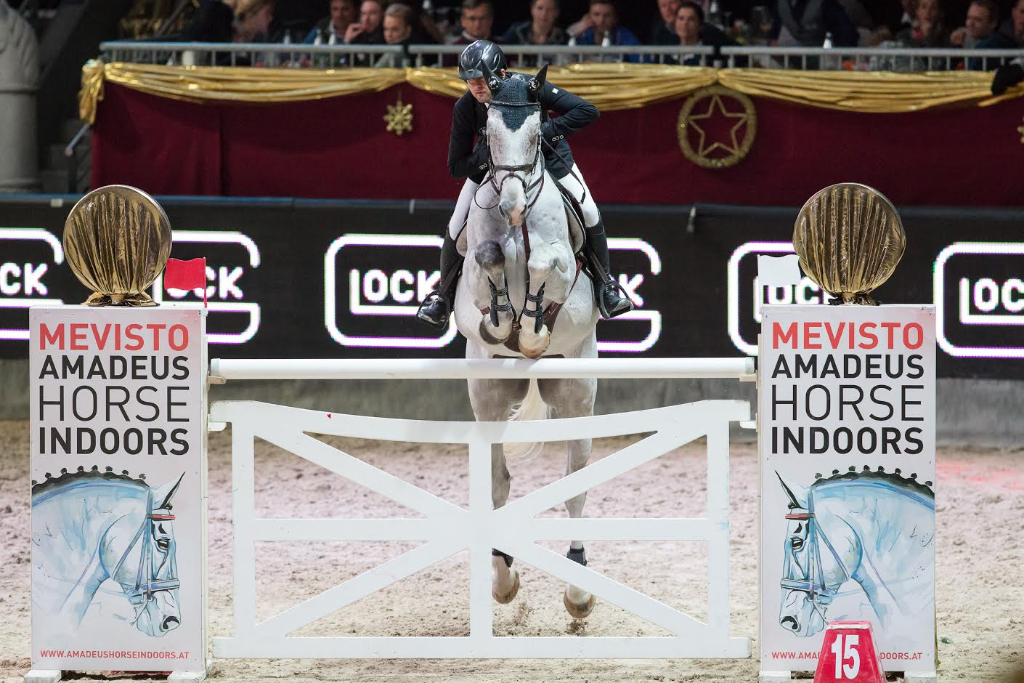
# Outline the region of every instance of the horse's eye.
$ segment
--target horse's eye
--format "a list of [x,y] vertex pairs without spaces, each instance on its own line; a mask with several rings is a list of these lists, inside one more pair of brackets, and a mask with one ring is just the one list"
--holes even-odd
[[168,539],[158,539],[156,542],[157,547],[163,552],[167,552],[169,549],[170,543]]
[[802,549],[804,543],[803,539],[794,536],[791,540],[791,546],[794,551],[798,551]]

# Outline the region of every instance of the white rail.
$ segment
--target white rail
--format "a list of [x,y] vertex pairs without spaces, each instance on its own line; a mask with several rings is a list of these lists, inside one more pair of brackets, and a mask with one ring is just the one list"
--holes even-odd
[[754,358],[603,358],[599,359],[542,359],[533,361],[517,359],[490,360],[441,359],[211,359],[210,375],[225,380],[315,380],[396,379],[511,379],[534,378],[586,378],[613,379],[630,378],[749,379],[755,372]]

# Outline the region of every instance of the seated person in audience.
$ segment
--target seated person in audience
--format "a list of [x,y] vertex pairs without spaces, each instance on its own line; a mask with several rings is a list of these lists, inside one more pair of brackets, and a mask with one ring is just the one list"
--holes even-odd
[[651,27],[647,44],[652,45],[675,45],[679,43],[679,37],[675,32],[676,16],[682,0],[657,0],[659,15]]
[[176,38],[177,42],[232,42],[234,34],[233,24],[235,15],[232,8],[220,0],[203,0],[192,18]]
[[[1013,41],[997,31],[998,23],[998,8],[993,0],[972,0],[967,12],[966,26],[955,30],[950,36],[950,41],[953,45],[967,49],[1006,49],[1015,47]],[[987,60],[977,57],[967,59],[966,68],[970,70],[984,70],[995,69],[998,65],[997,60]]]
[[479,40],[486,40],[494,42],[501,42],[492,37],[494,17],[494,10],[491,0],[463,0],[460,21],[462,28],[462,33],[451,43],[457,45],[468,45]]
[[334,42],[342,42],[349,26],[355,23],[357,13],[356,0],[330,0],[330,14],[318,22],[303,41],[308,44],[315,43],[318,37],[322,43],[327,44],[331,42],[331,36],[335,38]]
[[[674,30],[677,37],[677,44],[683,47],[702,46],[720,47],[728,45],[737,45],[736,41],[726,34],[720,29],[705,22],[705,15],[701,5],[690,0],[681,0],[674,25]],[[680,63],[685,66],[711,66],[715,58],[714,55],[684,54]],[[746,67],[746,61],[744,57],[742,62],[737,65]],[[666,60],[672,63],[677,63],[677,59]]]
[[232,41],[238,43],[266,42],[272,21],[274,17],[275,0],[238,0],[235,6],[234,15],[234,28]]
[[525,45],[563,45],[568,41],[563,29],[555,24],[560,14],[560,5],[559,0],[531,0],[530,5],[531,21],[512,24],[499,40],[500,43]]
[[1016,0],[1011,9],[1010,16],[1005,19],[1000,26],[999,32],[1013,41],[1017,47],[1024,47],[1024,0]]
[[363,0],[360,6],[360,13],[359,22],[354,22],[348,26],[344,34],[344,43],[349,44],[384,44],[383,27],[383,20],[385,8],[383,0]]
[[[383,33],[386,45],[399,45],[407,48],[411,41],[416,13],[407,5],[399,3],[392,3],[385,11],[383,22]],[[376,67],[404,67],[411,63],[407,51],[400,55],[392,54],[383,54],[375,64]]]
[[773,44],[790,47],[802,46],[809,47],[822,47],[828,34],[831,34],[832,45],[836,47],[850,47],[858,45],[859,37],[856,28],[837,0],[776,0],[776,19],[771,32]]
[[412,36],[410,42],[414,44],[444,44],[444,37],[438,28],[432,14],[423,10],[421,0],[392,0],[392,3],[407,5],[413,13]]
[[949,34],[943,23],[944,13],[939,0],[915,0],[914,15],[912,26],[902,30],[896,35],[896,40],[901,46],[910,47],[939,48],[950,47]]
[[[642,44],[636,36],[627,28],[619,25],[617,8],[613,0],[590,0],[589,11],[577,22],[569,27],[568,32],[571,36],[575,37],[577,45],[633,46]],[[626,55],[624,61],[631,62],[640,62],[640,54]],[[618,55],[602,58],[597,61],[619,61]]]

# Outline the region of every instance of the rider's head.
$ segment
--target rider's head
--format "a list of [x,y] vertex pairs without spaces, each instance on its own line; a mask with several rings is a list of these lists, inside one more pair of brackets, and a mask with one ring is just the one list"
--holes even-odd
[[459,77],[466,82],[475,99],[482,103],[490,102],[491,94],[487,81],[487,73],[497,78],[505,79],[506,59],[500,47],[490,41],[478,40],[466,47],[459,59]]

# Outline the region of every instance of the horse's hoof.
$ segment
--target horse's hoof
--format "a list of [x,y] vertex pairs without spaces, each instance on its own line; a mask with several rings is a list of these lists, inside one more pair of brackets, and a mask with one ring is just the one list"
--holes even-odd
[[563,594],[563,602],[568,612],[573,618],[580,619],[587,618],[592,612],[596,604],[596,596],[591,594],[588,600],[583,605],[578,605],[570,601],[567,592]]
[[520,335],[519,347],[524,356],[531,359],[539,359],[549,347],[551,339],[550,334],[545,334],[543,338],[543,344],[537,348],[532,348],[524,344],[524,339],[523,335]]
[[500,594],[492,589],[492,596],[497,603],[502,604],[508,604],[515,598],[520,588],[520,580],[518,572],[516,570],[512,570],[513,576],[513,583],[509,591],[504,594]]

